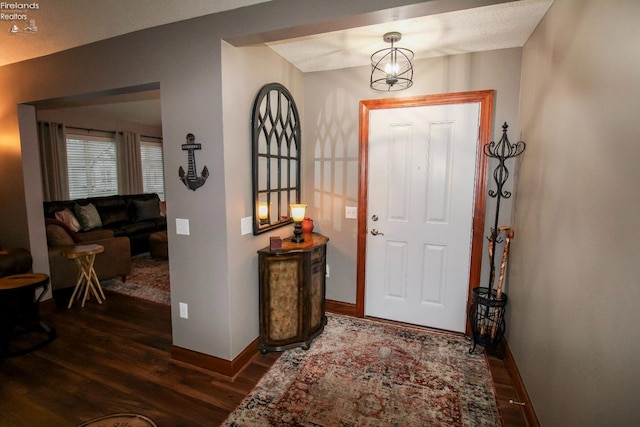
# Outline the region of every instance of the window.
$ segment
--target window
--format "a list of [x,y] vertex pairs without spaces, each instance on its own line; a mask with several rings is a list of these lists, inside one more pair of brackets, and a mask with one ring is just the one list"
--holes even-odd
[[157,193],[162,201],[165,201],[164,188],[164,181],[162,145],[161,143],[141,140],[140,145],[142,168],[143,191],[146,193]]
[[70,199],[114,195],[118,193],[116,146],[114,138],[97,136],[75,135],[67,135],[67,156]]

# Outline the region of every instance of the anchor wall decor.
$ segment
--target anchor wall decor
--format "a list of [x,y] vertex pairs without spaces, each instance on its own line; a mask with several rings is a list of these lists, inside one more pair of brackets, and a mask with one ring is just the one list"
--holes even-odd
[[188,151],[188,170],[186,174],[182,166],[179,167],[179,176],[181,180],[187,187],[193,191],[204,185],[209,175],[208,169],[205,165],[199,177],[196,174],[196,164],[194,150],[201,150],[201,144],[195,142],[195,137],[192,133],[188,133],[186,137],[187,143],[182,145],[182,150]]

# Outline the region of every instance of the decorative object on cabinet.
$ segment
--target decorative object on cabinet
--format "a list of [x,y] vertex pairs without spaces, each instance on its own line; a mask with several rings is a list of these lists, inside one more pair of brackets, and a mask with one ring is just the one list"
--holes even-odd
[[[504,316],[507,303],[507,294],[502,291],[505,271],[510,243],[514,235],[510,227],[498,227],[501,198],[510,198],[512,193],[503,188],[510,175],[505,163],[508,159],[516,157],[523,153],[526,147],[525,142],[519,141],[512,145],[508,139],[507,132],[508,126],[506,121],[503,126],[503,135],[497,144],[493,141],[485,145],[483,151],[486,156],[497,160],[498,164],[493,173],[493,177],[496,184],[496,190],[489,190],[488,195],[496,199],[496,208],[493,226],[488,237],[488,248],[490,268],[488,287],[477,287],[472,290],[472,302],[468,314],[472,332],[473,346],[468,352],[473,353],[478,343],[483,346],[496,347],[504,334],[506,327]],[[499,278],[495,289],[495,252],[496,245],[504,242]],[[500,237],[505,232],[505,238]]]
[[273,251],[278,251],[282,249],[282,239],[279,237],[270,237],[270,250]]
[[200,176],[196,176],[196,164],[194,150],[201,150],[201,144],[195,142],[195,138],[194,134],[190,133],[186,136],[187,143],[182,145],[182,150],[187,151],[188,153],[188,170],[185,174],[185,172],[181,165],[179,168],[179,176],[181,180],[187,187],[193,191],[204,185],[209,175],[208,167],[204,166]]
[[290,92],[280,83],[271,83],[262,87],[258,93],[254,102],[252,116],[252,156],[254,209],[253,234],[256,235],[291,223],[292,219],[288,214],[290,204],[300,203],[300,160],[301,136],[300,123],[297,106]]
[[302,237],[302,222],[305,218],[306,206],[305,204],[290,204],[291,213],[291,217],[294,223],[294,235],[291,240],[295,243],[300,243],[304,242],[304,237]]
[[306,216],[302,222],[302,232],[303,234],[307,234],[313,232],[314,227],[314,223],[312,218]]
[[314,338],[321,334],[326,323],[325,308],[325,291],[326,247],[329,238],[314,232],[301,243],[295,243],[289,239],[283,240],[281,250],[274,251],[267,247],[258,251],[259,258],[260,326],[260,350],[263,354],[269,351],[280,351],[299,346],[307,350]]

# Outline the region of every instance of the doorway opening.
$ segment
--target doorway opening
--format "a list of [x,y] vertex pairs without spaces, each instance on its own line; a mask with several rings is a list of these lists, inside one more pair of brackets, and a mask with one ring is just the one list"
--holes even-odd
[[[165,304],[170,306],[169,264],[167,259],[166,206],[164,186],[162,128],[159,82],[135,86],[32,102],[35,112],[34,129],[40,127],[48,131],[55,125],[57,144],[62,142],[57,151],[68,160],[64,172],[53,174],[45,170],[51,162],[56,163],[56,159],[48,158],[42,169],[43,181],[56,182],[56,175],[63,178],[67,192],[60,197],[53,197],[44,188],[38,204],[44,208],[45,221],[58,220],[48,209],[67,208],[73,215],[75,199],[82,205],[92,200],[103,225],[96,230],[113,232],[113,238],[105,242],[105,252],[110,251],[111,256],[96,257],[96,270],[104,289]],[[52,259],[52,249],[48,248],[48,262],[53,288],[60,287],[62,296],[67,292],[67,271],[57,258]],[[113,253],[123,236],[129,239],[130,254],[128,259],[121,253]],[[139,161],[141,168],[127,166],[130,184],[123,185],[121,168],[125,160],[127,164]],[[40,165],[44,165],[42,149],[50,139],[45,139],[39,149]],[[103,278],[99,270],[101,261],[103,265]],[[38,148],[38,140],[29,142]],[[162,238],[152,242],[152,235]],[[129,150],[120,150],[124,143]],[[61,284],[54,283],[56,276]],[[156,252],[151,253],[152,243]]]

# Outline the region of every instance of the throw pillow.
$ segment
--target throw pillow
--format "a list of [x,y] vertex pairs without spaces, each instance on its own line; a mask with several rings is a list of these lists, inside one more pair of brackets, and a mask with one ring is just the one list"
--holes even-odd
[[153,219],[156,219],[160,217],[160,208],[159,203],[157,199],[152,199],[144,201],[135,200],[133,201],[136,211],[136,221],[141,221]]
[[124,205],[121,209],[117,208],[113,209],[103,210],[101,212],[102,227],[106,227],[110,225],[126,222],[129,222],[129,219],[127,215]]
[[72,230],[76,232],[80,230],[80,224],[77,219],[75,215],[73,214],[69,208],[66,208],[61,211],[55,212],[55,218],[69,226]]
[[76,203],[74,208],[76,215],[81,225],[81,229],[84,231],[90,230],[96,228],[102,227],[102,224],[100,216],[97,210],[93,204],[90,203],[84,207]]

